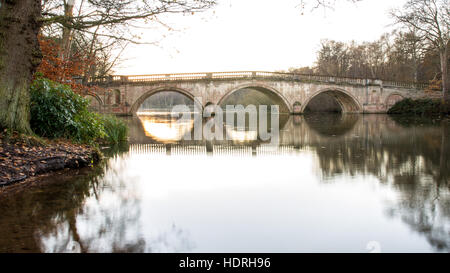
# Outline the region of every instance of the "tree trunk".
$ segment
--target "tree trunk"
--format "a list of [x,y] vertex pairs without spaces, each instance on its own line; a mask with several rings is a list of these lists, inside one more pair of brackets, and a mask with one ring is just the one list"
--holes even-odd
[[447,158],[448,150],[447,140],[446,140],[448,133],[448,126],[446,121],[441,122],[442,137],[441,141],[440,158],[440,162],[439,175],[437,180],[438,184],[447,181],[448,177],[448,162]]
[[100,27],[101,26],[97,26],[97,27],[93,34],[90,46],[89,51],[87,55],[88,57],[88,62],[89,60],[90,64],[85,64],[84,73],[83,77],[86,85],[91,79],[93,79],[95,76],[95,72],[91,71],[93,70],[92,67],[94,64],[95,63],[91,63],[95,56],[94,49],[95,44],[97,39],[97,33]]
[[41,12],[41,0],[0,0],[0,127],[27,133],[31,132],[29,123],[30,113],[29,104],[30,100],[29,87],[33,75],[42,58],[37,37],[40,27],[39,17]]
[[448,93],[448,86],[449,88],[448,79],[448,46],[445,46],[444,49],[441,49],[440,52],[441,74],[442,72],[442,96],[445,103],[448,104],[450,101],[450,97]]
[[[60,59],[64,61],[64,66],[66,66],[67,62],[70,58],[70,54],[72,42],[72,29],[71,29],[67,27],[63,26],[62,33],[62,41],[59,54]],[[66,19],[72,18],[73,16],[74,0],[68,0],[66,4],[64,4],[65,14]],[[65,82],[66,78],[66,76],[64,72],[61,80]]]
[[[72,36],[72,29],[71,29],[67,27],[63,26],[63,30],[61,47],[60,51],[59,56],[62,60],[66,60],[69,59],[70,55]],[[75,0],[69,0],[64,6],[65,11],[65,15],[66,19],[73,17],[74,1]]]

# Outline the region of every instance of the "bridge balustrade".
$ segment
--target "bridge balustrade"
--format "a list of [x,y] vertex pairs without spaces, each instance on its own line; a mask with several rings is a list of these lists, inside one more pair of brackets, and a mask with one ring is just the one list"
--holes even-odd
[[425,89],[429,85],[425,83],[404,82],[384,81],[373,79],[354,78],[329,76],[274,72],[256,71],[237,71],[233,72],[216,72],[194,73],[161,74],[145,75],[134,75],[126,76],[116,75],[94,79],[91,84],[115,84],[155,82],[182,81],[214,80],[267,79],[293,81],[320,82],[338,84],[346,84],[367,86],[370,85],[396,87],[418,89]]

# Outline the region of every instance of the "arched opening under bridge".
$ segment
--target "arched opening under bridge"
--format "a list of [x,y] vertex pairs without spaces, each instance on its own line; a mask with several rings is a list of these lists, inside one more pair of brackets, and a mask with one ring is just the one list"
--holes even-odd
[[[140,121],[147,137],[161,143],[174,143],[183,140],[187,134],[190,134],[194,125],[193,115],[188,115],[201,108],[196,100],[189,93],[178,90],[170,90],[160,89],[162,90],[151,91],[141,97],[132,108],[133,113],[135,113]],[[183,108],[178,108],[178,106],[183,106]]]
[[325,90],[315,94],[308,99],[304,106],[303,113],[323,112],[340,113],[358,113],[362,112],[362,108],[356,98],[355,99],[352,95],[345,91],[337,90]]
[[270,88],[257,86],[249,86],[233,90],[225,95],[219,102],[218,105],[222,107],[225,111],[227,105],[241,105],[245,107],[249,105],[254,105],[258,110],[261,105],[268,105],[268,111],[270,111],[272,105],[278,105],[280,113],[290,113],[291,111],[289,104],[285,98],[278,92]]

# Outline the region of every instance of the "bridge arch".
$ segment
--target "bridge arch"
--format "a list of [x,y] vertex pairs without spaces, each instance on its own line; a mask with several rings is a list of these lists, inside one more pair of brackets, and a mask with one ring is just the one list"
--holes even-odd
[[293,106],[282,93],[275,89],[271,87],[264,84],[258,83],[252,83],[250,84],[246,84],[240,85],[229,90],[222,96],[217,104],[218,106],[222,105],[222,103],[234,93],[243,89],[250,88],[254,89],[263,93],[268,94],[274,95],[283,102],[283,103],[287,110],[291,113],[293,112]]
[[193,100],[194,104],[198,106],[203,112],[203,107],[201,102],[190,92],[184,89],[176,87],[167,86],[165,87],[159,87],[148,91],[143,94],[133,103],[131,107],[130,112],[132,115],[135,115],[139,108],[146,99],[153,95],[161,92],[170,91],[179,93],[184,95],[188,97]]
[[302,106],[302,113],[304,113],[310,102],[317,96],[321,94],[327,94],[334,98],[341,108],[343,113],[359,113],[363,112],[363,107],[355,96],[343,89],[335,88],[328,88],[317,91],[313,94],[307,98],[305,102]]

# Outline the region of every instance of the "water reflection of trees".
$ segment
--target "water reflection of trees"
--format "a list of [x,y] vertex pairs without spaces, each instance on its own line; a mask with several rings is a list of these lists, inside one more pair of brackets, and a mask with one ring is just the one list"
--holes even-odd
[[124,181],[120,179],[119,172],[123,171],[124,167],[124,162],[116,157],[109,160],[103,168],[103,172],[92,179],[90,194],[86,198],[84,201],[77,209],[70,211],[70,216],[63,221],[55,224],[52,232],[44,233],[40,235],[41,249],[46,252],[56,252],[71,251],[70,246],[75,245],[76,250],[82,252],[143,252],[145,248],[145,242],[141,237],[139,222],[141,210],[139,205],[140,199],[133,196],[136,191],[133,181]]
[[[95,177],[101,170],[101,168],[88,173],[84,170],[70,173],[67,176],[55,178],[49,178],[46,183],[47,184],[37,188],[33,188],[13,196],[7,196],[0,201],[0,205],[2,209],[0,216],[0,252],[39,252],[41,246],[39,240],[35,239],[44,234],[49,234],[55,231],[57,226],[64,222],[68,223],[68,228],[75,232],[71,234],[76,237],[75,218],[76,212],[87,197],[91,195],[91,185],[96,183]],[[79,176],[86,177],[73,182],[70,176]]]
[[450,165],[445,156],[449,151],[448,145],[442,146],[449,132],[447,126],[420,127],[402,128],[397,125],[388,116],[364,116],[359,120],[352,130],[344,134],[327,137],[319,136],[308,137],[315,140],[303,145],[315,148],[320,162],[321,170],[326,177],[332,177],[338,174],[346,173],[351,175],[360,174],[371,174],[377,176],[383,181],[387,181],[388,176],[397,177],[414,174],[424,174],[432,176],[435,181],[446,181],[450,173]]
[[382,182],[394,188],[399,194],[399,203],[391,204],[388,210],[389,215],[399,217],[414,230],[424,235],[432,246],[437,250],[450,251],[450,194],[448,180],[450,173],[450,162],[446,159],[450,149],[448,142],[449,128],[447,121],[443,121],[439,127],[437,122],[429,122],[424,124],[422,120],[412,125],[406,123],[401,124],[384,115],[372,115],[361,117],[352,130],[339,136],[327,137],[323,134],[316,136],[310,146],[314,147],[318,156],[321,172],[325,178],[330,178],[344,174],[352,176],[361,175],[374,175]]
[[[450,251],[450,190],[448,182],[450,171],[450,163],[448,159],[450,126],[446,121],[430,123],[400,123],[384,115],[369,115],[365,116],[340,116],[309,119],[305,117],[292,117],[281,132],[281,145],[312,149],[317,155],[322,175],[326,182],[339,175],[360,176],[374,176],[398,193],[398,200],[387,204],[386,212],[389,216],[402,219],[411,229],[424,235],[435,250]],[[68,175],[49,178],[46,186],[36,187],[14,196],[6,196],[0,200],[2,211],[0,215],[0,252],[37,252],[41,251],[56,252],[74,251],[89,252],[168,252],[185,251],[192,248],[187,232],[175,225],[150,239],[144,236],[140,224],[141,216],[139,190],[131,178],[125,181],[119,177],[126,167],[128,145],[123,147],[114,147],[111,153],[112,158],[94,169],[75,171]],[[333,131],[325,130],[330,123]],[[246,145],[256,145],[253,141]]]
[[387,211],[388,214],[393,217],[399,217],[415,231],[424,234],[431,246],[440,251],[450,251],[450,237],[449,239],[450,229],[449,225],[450,219],[450,194],[448,184],[442,184],[432,180],[425,180],[413,175],[408,175],[403,177],[399,177],[395,179],[395,186],[400,194],[400,200],[395,204],[391,204]]
[[[0,252],[140,252],[163,251],[168,248],[163,244],[170,239],[173,243],[173,250],[186,251],[189,246],[189,238],[183,230],[174,226],[161,234],[156,234],[154,239],[146,240],[141,229],[141,210],[139,190],[132,179],[124,181],[120,174],[127,167],[125,161],[117,155],[93,169],[87,169],[71,172],[66,175],[48,178],[43,186],[29,189],[13,196],[8,196],[0,201],[2,212],[0,216]],[[116,151],[121,155],[126,147],[115,147]]]

